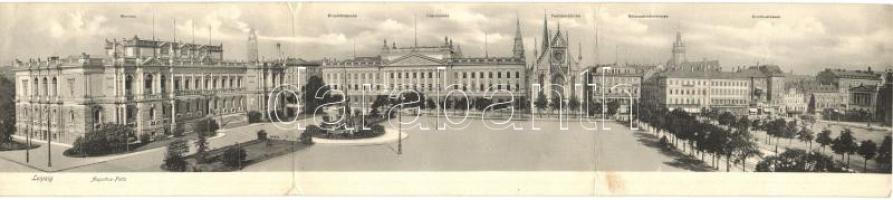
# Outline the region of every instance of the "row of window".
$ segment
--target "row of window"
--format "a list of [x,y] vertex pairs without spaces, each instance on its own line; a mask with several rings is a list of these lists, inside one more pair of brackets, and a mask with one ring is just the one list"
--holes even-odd
[[[459,78],[461,74],[461,78],[486,78],[521,78],[520,72],[515,72],[513,77],[511,72],[504,72],[500,71],[495,73],[491,72],[454,72],[454,78]],[[392,79],[399,78],[435,78],[436,74],[433,72],[385,72],[386,76]],[[376,73],[350,73],[346,74],[346,78],[359,79],[371,79],[377,75]],[[345,77],[341,74],[328,73],[325,77],[328,80],[339,79]]]
[[58,79],[55,77],[49,78],[45,77],[41,79],[37,78],[33,78],[33,85],[29,85],[29,80],[21,80],[21,86],[22,96],[58,96],[58,92],[59,88]]
[[724,80],[680,80],[670,79],[668,81],[668,85],[689,85],[708,86],[706,85],[715,86],[734,86],[743,87],[748,86],[747,81],[739,80],[732,81]]
[[[707,89],[700,88],[687,88],[683,89],[669,88],[668,91],[669,95],[707,95]],[[710,89],[712,95],[747,95],[749,90],[745,89],[719,89],[713,88],[715,89]]]
[[[440,88],[440,84],[415,84],[403,85],[387,84],[385,89],[410,89],[422,91],[436,91],[436,88]],[[515,83],[514,87],[510,84],[497,84],[494,86],[494,84],[479,84],[478,87],[470,87],[472,91],[487,91],[491,88],[495,87],[495,90],[504,90],[513,91],[513,88],[517,91],[520,87],[520,84]],[[352,84],[347,86],[346,90],[361,90],[364,86],[361,84]],[[381,91],[383,85],[371,85],[370,87],[377,91]],[[461,87],[462,91],[469,91],[469,85],[462,85]],[[338,87],[341,86],[337,84],[333,84],[332,87],[334,89],[346,89],[343,87]],[[460,85],[453,85],[453,89],[459,89]]]
[[[184,80],[177,79],[179,80],[174,81],[174,88],[177,90],[181,90],[180,83],[183,82],[183,89],[187,90],[194,89],[230,89],[243,88],[242,77],[226,78],[226,77],[219,79],[204,79],[204,87],[198,88],[201,84],[201,80],[197,78],[193,80],[188,77]],[[195,83],[191,86],[190,83]]]
[[[735,104],[739,105],[746,104],[748,103],[746,99],[723,99],[711,98],[709,103],[716,105],[726,105]],[[668,98],[667,100],[669,104],[700,104],[703,102],[702,99],[694,98]]]

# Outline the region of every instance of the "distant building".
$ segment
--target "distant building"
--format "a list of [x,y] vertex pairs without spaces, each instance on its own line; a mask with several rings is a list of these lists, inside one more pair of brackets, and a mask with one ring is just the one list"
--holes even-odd
[[783,94],[783,107],[785,112],[789,114],[801,114],[806,113],[808,100],[807,100],[805,95],[796,89],[794,88],[789,88],[787,93]]
[[649,91],[653,96],[653,100],[665,106],[669,109],[681,109],[693,113],[698,113],[705,109],[715,109],[737,113],[741,114],[746,113],[751,101],[750,91],[752,86],[752,81],[749,77],[741,76],[733,72],[701,71],[694,72],[688,71],[669,71],[656,75],[652,80],[652,87],[656,87],[656,90]]
[[667,61],[666,65],[667,69],[671,70],[694,71],[720,71],[721,67],[718,60],[710,60],[704,59],[700,61],[689,61],[686,56],[686,46],[683,40],[680,32],[676,32],[676,38],[672,46],[672,54],[671,58]]
[[759,109],[771,112],[773,111],[780,112],[783,105],[783,97],[786,93],[785,88],[785,75],[779,66],[775,65],[759,65],[740,69],[735,72],[739,75],[736,75],[750,79],[751,84],[750,93],[752,97],[752,104]]
[[817,74],[816,78],[819,83],[827,85],[833,85],[842,89],[845,91],[850,88],[862,85],[878,85],[881,81],[881,75],[875,72],[870,67],[866,70],[855,70],[833,69],[826,69]]
[[820,84],[816,83],[806,84],[802,85],[802,93],[806,96],[807,106],[814,98],[815,112],[817,113],[821,113],[826,110],[834,110],[838,112],[842,112],[846,109],[849,98],[849,94],[842,91],[833,85],[826,85]]
[[[642,94],[643,77],[646,71],[651,70],[656,66],[634,65],[627,65],[609,64],[589,67],[589,75],[585,85],[596,84],[596,88],[587,87],[583,88],[584,94],[582,95],[589,99],[582,99],[581,102],[590,102],[602,104],[606,104],[610,102],[615,102],[619,104],[618,113],[624,113],[631,111],[629,106],[638,102]],[[628,116],[618,116],[622,118]]]
[[893,70],[888,70],[883,73],[883,83],[878,91],[877,105],[876,114],[885,123],[889,124],[893,123]]
[[874,85],[862,85],[853,87],[848,90],[849,96],[847,107],[847,111],[859,111],[863,112],[874,113],[877,107],[876,103],[878,91],[878,86]]

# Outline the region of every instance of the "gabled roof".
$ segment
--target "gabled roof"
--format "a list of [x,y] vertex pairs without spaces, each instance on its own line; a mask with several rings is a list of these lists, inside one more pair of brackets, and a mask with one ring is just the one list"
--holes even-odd
[[875,85],[858,85],[860,86],[853,87],[848,90],[851,92],[873,92],[877,91],[877,86]]
[[444,65],[445,61],[440,59],[432,58],[427,56],[416,54],[407,54],[409,55],[402,56],[386,64],[388,66],[414,66],[435,65]]
[[556,33],[551,40],[552,42],[551,46],[554,47],[567,47],[568,45],[566,40],[559,29],[559,31],[556,31]]

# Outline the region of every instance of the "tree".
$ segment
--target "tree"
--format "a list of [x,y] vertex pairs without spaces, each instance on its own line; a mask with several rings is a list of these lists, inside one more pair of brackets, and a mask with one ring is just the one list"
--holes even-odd
[[12,135],[16,130],[15,124],[16,124],[15,96],[16,90],[15,83],[4,76],[0,76],[0,114],[0,137],[0,144],[12,142]]
[[185,171],[187,164],[183,156],[189,151],[189,147],[186,140],[181,139],[177,139],[167,145],[167,152],[165,156],[164,164],[166,169],[172,171]]
[[481,97],[479,97],[475,99],[475,109],[482,111],[491,104],[492,104],[492,100],[487,98]]
[[607,114],[609,115],[613,115],[617,113],[617,109],[618,110],[620,105],[618,101],[611,101],[606,104],[607,108]]
[[736,118],[732,113],[728,112],[723,112],[723,113],[719,115],[718,120],[719,124],[729,126],[731,127],[734,122],[735,124]]
[[807,109],[807,113],[811,114],[815,114],[816,102],[815,96],[814,95],[810,95],[810,99],[809,100]]
[[748,120],[747,116],[741,116],[735,124],[736,129],[750,130],[751,125],[751,121],[749,120]]
[[797,135],[797,139],[808,144],[808,150],[810,151],[812,150],[811,146],[812,142],[815,138],[815,135],[813,131],[807,128],[804,128],[800,130]]
[[527,105],[529,105],[528,101],[526,96],[522,96],[515,99],[514,103],[515,109],[522,110],[528,110]]
[[194,123],[193,128],[194,126],[194,132],[199,133],[199,135],[204,134],[206,134],[206,136],[216,136],[216,132],[220,128],[218,123],[214,119],[210,118],[206,118],[198,121]]
[[718,169],[718,165],[716,162],[718,158],[718,155],[721,155],[723,151],[723,147],[726,146],[729,141],[726,133],[724,129],[720,129],[713,126],[708,126],[705,132],[707,134],[704,148],[707,152],[711,154],[712,156],[711,162],[715,169]]
[[256,140],[260,141],[264,141],[268,139],[268,133],[264,130],[260,130],[256,132],[257,138]]
[[224,153],[223,158],[223,162],[226,166],[233,167],[237,167],[241,168],[247,157],[247,154],[245,150],[237,143],[236,145],[232,146],[229,147]]
[[549,103],[550,104],[549,107],[554,111],[558,110],[558,114],[561,114],[561,111],[566,108],[563,107],[564,103],[562,98],[559,97],[559,95],[553,95]]
[[315,125],[309,125],[305,127],[305,131],[301,133],[299,137],[299,141],[303,144],[307,145],[311,145],[314,144],[313,140],[313,136],[321,134],[325,132],[324,130],[319,127]]
[[835,164],[832,159],[827,156],[815,152],[809,153],[800,149],[789,149],[784,152],[776,156],[768,156],[758,163],[755,169],[758,172],[842,172],[846,171],[842,167]]
[[568,108],[571,112],[572,113],[576,114],[578,113],[577,111],[580,106],[580,102],[576,95],[572,95],[569,100],[568,105],[567,103]]
[[603,107],[602,102],[591,102],[590,105],[589,110],[590,116],[594,114],[594,115],[598,115],[602,114],[602,110],[604,110],[604,105]]
[[755,143],[751,141],[752,136],[749,131],[742,129],[738,129],[731,140],[731,144],[734,148],[736,156],[737,154],[742,165],[742,170],[746,170],[746,162],[748,158],[755,156],[761,156],[762,154],[759,150],[759,146]]
[[127,145],[132,138],[135,138],[133,129],[128,126],[120,124],[101,124],[97,130],[86,133],[85,136],[77,139],[72,147],[68,151],[75,155],[104,155],[128,151]]
[[822,151],[824,152],[825,147],[829,145],[833,142],[832,138],[830,137],[831,133],[831,131],[827,129],[823,129],[818,135],[815,140],[816,143],[820,144],[821,148],[822,146]]
[[848,128],[842,130],[840,135],[832,141],[831,149],[836,153],[846,157],[846,165],[849,169],[849,160],[851,154],[855,153],[858,147],[852,135],[852,131]]
[[867,164],[868,160],[872,159],[876,154],[877,156],[877,151],[878,149],[876,143],[870,140],[863,140],[860,144],[857,153],[864,158],[863,166],[863,170],[864,172],[868,172],[867,168]]
[[262,121],[262,115],[260,112],[256,111],[251,111],[247,113],[247,116],[249,124],[258,123]]
[[534,102],[534,106],[536,107],[538,111],[541,111],[545,109],[547,105],[547,101],[543,91],[540,91],[537,96]]
[[[314,112],[318,106],[322,105],[329,102],[331,95],[323,95],[327,93],[330,89],[324,82],[320,77],[316,76],[311,76],[307,81],[303,95],[304,102],[307,104],[304,107],[304,112],[309,113]],[[317,98],[316,94],[324,96]]]
[[788,145],[790,145],[791,140],[797,136],[798,132],[798,130],[797,121],[793,120],[788,122],[787,122],[785,127],[783,133],[782,137],[788,139]]
[[203,123],[199,120],[194,126],[196,130],[195,131],[198,137],[194,144],[196,147],[196,158],[198,162],[202,163],[206,162],[205,158],[209,143],[207,139],[209,133],[205,132],[210,129],[210,125],[201,125],[208,123]]
[[766,129],[767,137],[772,136],[776,138],[775,148],[775,152],[778,153],[778,141],[782,138],[787,136],[789,134],[787,133],[788,129],[787,124],[784,119],[778,119],[771,121],[766,125]]
[[878,152],[876,156],[875,161],[881,165],[882,169],[884,169],[886,173],[890,173],[891,161],[891,136],[887,135],[889,136],[885,136],[878,149]]
[[424,106],[428,109],[435,109],[435,111],[438,107],[435,102],[434,99],[429,99],[431,98],[427,99],[426,104],[428,105]]

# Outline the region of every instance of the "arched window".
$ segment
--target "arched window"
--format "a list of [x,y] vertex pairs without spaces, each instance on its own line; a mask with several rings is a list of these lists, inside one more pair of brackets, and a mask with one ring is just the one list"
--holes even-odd
[[58,82],[56,77],[53,77],[52,80],[51,87],[50,85],[51,91],[51,96],[56,96],[58,95],[57,92],[58,85],[57,84]]
[[38,78],[34,78],[33,82],[32,91],[32,96],[38,96],[40,95],[39,90],[39,83]]
[[41,96],[47,96],[48,94],[48,82],[47,78],[44,77],[42,80],[41,85]]

